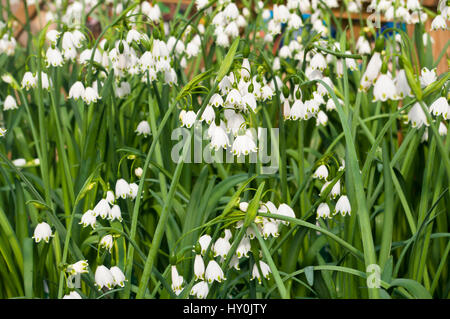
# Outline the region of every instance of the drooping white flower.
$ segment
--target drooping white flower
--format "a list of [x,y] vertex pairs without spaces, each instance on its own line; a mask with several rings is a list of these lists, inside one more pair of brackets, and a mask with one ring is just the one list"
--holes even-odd
[[7,130],[3,128],[0,127],[0,137],[2,137],[6,134]]
[[130,191],[128,195],[128,197],[132,199],[133,201],[136,198],[138,191],[139,186],[135,183],[131,183],[129,184],[130,190]]
[[75,291],[72,291],[68,294],[64,295],[62,299],[82,299],[82,298],[79,294],[79,293]]
[[192,287],[190,294],[190,295],[195,296],[200,299],[205,299],[207,296],[209,292],[209,288],[207,282],[203,281],[200,281]]
[[80,98],[83,98],[85,93],[85,89],[83,83],[79,81],[76,81],[71,87],[69,91],[69,96],[67,97],[77,100]]
[[408,122],[410,122],[412,127],[418,129],[422,127],[422,125],[428,126],[429,125],[425,114],[418,101],[413,106],[408,113]]
[[317,113],[317,117],[316,126],[322,125],[325,126],[327,124],[328,120],[328,116],[321,110]]
[[139,178],[141,177],[143,173],[143,169],[141,167],[137,167],[134,171],[135,175]]
[[327,203],[320,203],[317,209],[317,215],[316,219],[323,218],[331,218],[330,213],[330,209]]
[[175,265],[172,265],[171,268],[171,274],[172,282],[171,287],[177,296],[178,295],[180,294],[183,288],[182,287],[184,280],[183,276],[180,276]]
[[367,66],[366,70],[363,75],[361,79],[360,90],[367,90],[372,84],[378,76],[380,72],[382,66],[382,62],[381,57],[379,52],[375,52],[372,57]]
[[436,69],[433,69],[429,70],[428,68],[424,67],[421,71],[420,82],[422,87],[426,87],[431,84],[435,82],[437,80]]
[[18,158],[20,159],[16,159],[11,162],[17,167],[24,167],[27,163],[25,159],[23,158]]
[[114,277],[110,270],[106,267],[103,265],[99,265],[96,270],[95,275],[95,284],[98,288],[100,290],[104,287],[111,289],[115,286],[115,282]]
[[215,117],[215,113],[213,108],[211,105],[207,105],[204,110],[200,118],[201,121],[205,121],[207,124],[211,124],[214,121]]
[[271,236],[275,238],[279,236],[278,228],[278,224],[276,222],[268,221],[263,223],[262,236],[263,234],[264,239],[268,239]]
[[264,262],[261,259],[259,262],[259,267],[261,270],[261,274],[256,263],[253,266],[252,274],[252,278],[250,279],[255,280],[253,279],[257,278],[259,284],[261,284],[261,276],[267,279],[267,281],[270,277],[271,270],[270,269],[269,265]]
[[184,126],[190,129],[195,122],[197,116],[195,112],[193,111],[188,111],[182,110],[180,113],[179,118],[182,125],[181,124],[182,128]]
[[205,267],[204,262],[202,256],[199,254],[198,253],[195,257],[194,262],[194,270],[195,280],[205,279],[204,278]]
[[27,90],[29,90],[31,88],[36,88],[37,84],[37,80],[35,76],[30,72],[25,72],[21,84],[22,88],[24,88]]
[[246,257],[248,257],[248,252],[250,251],[251,247],[250,238],[246,236],[243,236],[236,250],[236,254],[237,258]]
[[448,117],[449,105],[447,99],[444,97],[440,97],[434,101],[430,106],[430,113],[434,115],[434,116],[438,116],[442,115],[445,119],[446,118]]
[[130,187],[128,183],[123,179],[119,179],[116,183],[115,189],[115,193],[117,197],[122,197],[120,198],[124,199],[129,195],[130,191]]
[[98,99],[102,99],[101,98],[98,93],[96,88],[92,87],[86,87],[83,95],[82,98],[85,103],[89,105],[90,104],[93,102],[96,103]]
[[77,274],[88,273],[88,264],[87,260],[81,260],[77,262],[68,266],[67,268],[67,272],[73,275]]
[[378,101],[395,100],[398,98],[397,93],[396,86],[391,78],[391,77],[386,74],[381,74],[375,83],[373,92],[374,96],[374,101]]
[[408,96],[412,97],[413,95],[412,91],[407,80],[406,74],[405,70],[402,69],[397,72],[395,82],[397,93],[400,98],[404,98],[404,97]]
[[317,178],[326,180],[328,176],[328,170],[326,166],[327,165],[321,164],[316,170],[313,175],[313,178]]
[[105,199],[101,199],[94,208],[93,211],[96,217],[99,216],[103,219],[107,218],[109,216],[110,212],[110,207],[108,201]]
[[324,57],[321,53],[318,53],[314,55],[310,62],[310,65],[313,70],[318,70],[322,71],[327,67],[327,63]]
[[124,287],[126,279],[125,276],[120,268],[116,266],[114,266],[110,268],[110,271],[114,279],[115,284],[121,287]]
[[443,16],[441,15],[437,15],[433,20],[431,24],[431,30],[447,30],[447,23]]
[[217,126],[213,121],[210,126],[208,130],[208,134],[211,139],[211,147],[217,152],[220,148],[227,149],[227,146],[230,144],[228,136],[225,131],[221,126]]
[[34,239],[36,243],[38,243],[42,240],[44,240],[47,244],[49,241],[50,237],[54,237],[54,235],[52,233],[51,227],[46,222],[42,222],[37,225],[34,231],[34,234],[32,238]]
[[112,206],[113,204],[114,206],[115,200],[116,199],[113,191],[112,190],[108,190],[106,194],[106,198],[107,202]]
[[227,255],[231,247],[231,244],[230,244],[228,239],[226,238],[220,237],[222,238],[218,238],[214,244],[213,248],[214,256],[220,256],[224,258],[226,258]]
[[447,135],[447,128],[445,124],[443,123],[445,122],[440,122],[440,123],[439,127],[438,132],[440,136],[444,136]]
[[110,253],[114,242],[113,239],[112,235],[106,235],[100,240],[99,245],[100,247],[106,249],[107,249]]
[[46,33],[46,38],[51,44],[56,45],[57,40],[59,37],[61,33],[56,30],[51,30]]
[[371,50],[370,44],[368,40],[363,36],[360,36],[357,41],[356,44],[356,49],[359,54],[370,54]]
[[81,224],[84,226],[82,227],[87,227],[89,224],[94,230],[95,228],[96,220],[96,216],[93,210],[87,210],[82,216],[81,220],[79,224]]
[[238,135],[234,141],[232,147],[232,153],[238,157],[242,155],[248,155],[252,152],[257,152],[257,147],[253,139],[249,130],[248,129],[244,135]]
[[139,135],[143,135],[145,138],[146,136],[151,134],[150,126],[148,122],[144,120],[138,124],[138,125],[135,131],[139,137]]
[[203,235],[199,238],[198,243],[200,244],[201,250],[201,254],[204,255],[205,255],[207,249],[210,244],[212,239],[210,235],[206,234],[204,235]]
[[5,100],[3,104],[3,108],[6,112],[6,110],[10,110],[17,109],[18,107],[15,99],[10,95],[8,95],[5,99]]
[[[296,218],[294,210],[289,206],[286,204],[282,203],[278,208],[276,213],[279,215],[286,216],[284,217]],[[289,222],[287,221],[282,221],[283,224],[288,225],[289,225]]]
[[226,279],[224,275],[223,271],[219,265],[215,260],[211,260],[208,264],[205,271],[205,278],[207,282],[211,284],[214,280],[220,283],[221,282]]
[[108,219],[112,221],[114,221],[116,219],[121,222],[122,221],[121,210],[119,206],[117,205],[113,205],[110,210]]
[[348,213],[350,216],[351,212],[351,206],[347,196],[345,195],[341,195],[335,206],[335,214],[340,213],[341,213],[342,216],[344,216]]
[[63,60],[64,62],[61,52],[56,48],[51,48],[51,47],[47,49],[46,56],[47,66],[48,68],[51,64],[53,67],[62,66],[63,64]]

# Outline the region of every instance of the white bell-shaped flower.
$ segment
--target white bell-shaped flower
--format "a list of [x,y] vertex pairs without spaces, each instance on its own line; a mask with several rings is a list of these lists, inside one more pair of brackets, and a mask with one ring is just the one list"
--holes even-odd
[[34,239],[36,243],[38,243],[42,240],[48,243],[50,238],[55,236],[52,233],[51,227],[46,222],[42,222],[37,225],[34,231],[34,234],[32,238]]
[[203,259],[201,255],[197,254],[195,257],[194,262],[194,270],[195,280],[205,279],[204,278],[205,267]]
[[71,87],[69,91],[69,96],[67,97],[77,100],[80,98],[83,98],[85,94],[85,89],[83,83],[79,81],[76,81]]
[[324,218],[331,218],[330,211],[330,209],[327,203],[320,203],[317,209],[317,218],[315,219]]
[[94,230],[95,228],[96,220],[96,216],[93,210],[88,210],[82,215],[81,220],[79,224],[81,224],[84,226],[82,227],[87,227],[89,224]]
[[146,136],[151,134],[150,126],[148,122],[144,120],[138,124],[138,125],[135,131],[139,137],[139,135],[143,135],[145,138]]
[[211,284],[214,281],[221,282],[226,279],[224,275],[223,271],[219,265],[215,260],[211,260],[208,264],[205,271],[205,278],[207,282]]
[[351,206],[347,196],[345,195],[341,195],[335,206],[335,214],[340,213],[341,213],[342,216],[344,216],[348,213],[350,216],[351,212]]
[[110,207],[108,201],[105,199],[101,199],[93,209],[95,216],[99,216],[103,219],[107,218],[109,216],[110,212]]
[[449,114],[448,113],[449,109],[449,105],[447,99],[444,97],[440,97],[434,101],[430,106],[430,113],[434,115],[434,116],[438,116],[442,115],[445,118],[447,118]]
[[328,176],[328,170],[326,166],[327,165],[322,164],[317,168],[312,177],[315,178],[322,179],[326,180]]
[[205,299],[207,296],[209,292],[209,288],[207,282],[203,281],[201,281],[199,282],[193,286],[190,292],[190,295],[194,296],[200,299]]
[[115,193],[118,198],[120,197],[120,198],[124,199],[129,195],[130,191],[130,187],[128,183],[123,179],[119,179],[116,183],[115,189]]
[[16,101],[11,95],[8,95],[5,99],[5,100],[3,104],[3,110],[13,110],[18,108]]
[[95,284],[98,288],[100,290],[105,287],[109,289],[111,289],[115,286],[115,282],[114,277],[110,270],[106,267],[103,265],[99,265],[96,270],[95,275]]
[[204,255],[205,255],[207,249],[210,244],[212,239],[210,235],[206,234],[204,235],[203,235],[199,238],[198,243],[200,244],[201,250],[201,254]]
[[261,284],[261,277],[263,277],[267,279],[267,281],[270,277],[271,270],[270,269],[270,268],[266,263],[261,260],[259,262],[259,267],[261,270],[261,274],[256,263],[253,266],[252,274],[252,278],[250,279],[255,280],[253,279],[257,278],[259,284]]
[[110,268],[110,271],[114,279],[115,284],[121,287],[124,287],[126,281],[127,281],[125,276],[121,269],[119,267],[115,266],[114,266]]

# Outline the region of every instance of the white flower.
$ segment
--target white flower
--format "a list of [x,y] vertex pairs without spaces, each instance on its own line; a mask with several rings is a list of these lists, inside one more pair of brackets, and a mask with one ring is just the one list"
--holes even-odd
[[227,132],[231,132],[236,136],[241,128],[245,128],[245,120],[243,116],[239,113],[238,113],[233,110],[229,109],[225,109],[224,114],[225,117],[227,122]]
[[130,190],[130,191],[128,195],[130,199],[131,198],[133,201],[136,198],[138,191],[139,186],[135,183],[131,183],[129,184]]
[[106,194],[106,199],[110,205],[114,205],[115,199],[116,199],[113,191],[112,190],[108,190]]
[[317,218],[315,219],[324,218],[331,218],[330,213],[330,209],[327,203],[320,203],[317,209]]
[[78,100],[79,98],[83,98],[85,93],[85,89],[83,83],[79,81],[76,81],[71,87],[69,91],[69,98],[74,98],[72,99]]
[[151,134],[150,127],[149,123],[147,121],[143,120],[138,125],[135,131],[137,134],[138,135],[144,135],[145,138],[146,136]]
[[72,32],[72,39],[73,43],[76,48],[80,48],[82,45],[82,40],[83,42],[86,38],[85,35],[79,30],[77,29]]
[[199,46],[194,43],[192,41],[188,43],[186,47],[186,54],[188,58],[194,57],[198,55],[200,50]]
[[222,270],[218,263],[214,260],[210,260],[208,264],[205,273],[205,278],[207,282],[211,284],[215,279],[219,283],[223,281],[221,280],[226,280],[226,279]]
[[433,20],[431,24],[431,30],[447,30],[447,25],[446,21],[442,15],[437,15]]
[[313,178],[317,178],[326,180],[328,176],[328,170],[326,166],[322,164],[316,170],[313,175]]
[[103,265],[101,265],[97,267],[95,274],[95,284],[99,289],[100,290],[104,287],[108,287],[106,288],[111,289],[115,286],[115,282],[114,277],[110,270],[106,267]]
[[328,121],[328,117],[324,112],[320,110],[317,114],[317,119],[316,126],[322,125],[324,126],[326,125]]
[[382,62],[381,57],[379,52],[375,52],[372,57],[367,66],[366,70],[363,75],[361,79],[360,90],[367,90],[372,84],[378,76],[380,72],[382,64]]
[[93,102],[96,103],[98,99],[100,99],[96,88],[90,87],[86,87],[83,95],[82,98],[85,103],[89,105],[90,104]]
[[224,238],[220,237],[222,238],[217,239],[213,247],[214,256],[220,256],[224,258],[226,257],[231,247],[231,246],[228,239]]
[[9,110],[17,109],[18,107],[15,99],[10,95],[8,95],[5,99],[3,106],[4,111]]
[[120,221],[120,222],[122,221],[121,210],[119,206],[114,204],[110,210],[108,219],[112,221],[116,219]]
[[87,260],[81,260],[77,262],[68,266],[67,268],[67,272],[74,275],[75,274],[89,273],[88,272],[88,264]]
[[232,106],[238,108],[242,105],[242,97],[240,93],[237,89],[232,89],[227,95],[225,103],[230,106]]
[[128,280],[125,279],[125,276],[120,268],[116,266],[114,266],[110,268],[110,271],[114,279],[115,284],[121,287],[124,287],[124,282]]
[[134,171],[135,175],[139,178],[141,177],[143,173],[143,169],[141,167],[137,167]]
[[298,99],[299,100],[295,100],[290,111],[290,118],[293,120],[302,119],[306,119],[307,117],[307,110],[305,105],[302,101]]
[[232,147],[232,153],[237,156],[246,155],[250,154],[252,152],[257,152],[257,148],[249,130],[247,130],[245,135],[238,135],[234,141]]
[[[279,215],[292,218],[296,218],[295,213],[291,207],[286,204],[282,203],[278,208],[276,212]],[[287,221],[282,221],[283,224],[288,225],[289,225],[289,222]]]
[[183,276],[180,276],[175,265],[172,265],[171,268],[171,273],[172,283],[171,287],[173,291],[174,291],[176,295],[179,295],[183,289],[182,286],[184,282]]
[[226,6],[226,7],[224,11],[223,10],[225,18],[230,21],[233,20],[237,19],[239,14],[239,11],[235,3],[231,2]]
[[46,35],[47,40],[51,42],[52,44],[56,45],[57,39],[59,38],[60,34],[61,33],[56,30],[51,30],[47,32]]
[[356,44],[356,49],[358,53],[362,55],[365,54],[370,54],[371,50],[370,44],[368,40],[363,36],[360,36],[357,41]]
[[195,122],[197,116],[195,112],[194,111],[190,111],[186,112],[187,111],[183,110],[180,113],[179,118],[182,125],[181,124],[182,128],[184,126],[190,129]]
[[131,88],[130,83],[122,81],[119,86],[116,87],[115,91],[116,97],[121,98],[122,98],[130,94],[131,92]]
[[122,197],[120,198],[125,199],[130,193],[130,185],[123,179],[119,179],[116,183],[115,189],[115,193],[117,197]]
[[211,140],[211,147],[216,151],[217,151],[221,148],[226,149],[229,144],[230,144],[228,136],[225,131],[221,126],[217,126],[213,121],[210,126],[208,130],[208,135],[210,136]]
[[430,114],[431,112],[434,116],[438,116],[441,115],[445,118],[449,117],[448,116],[449,106],[447,99],[444,97],[440,97],[434,101],[430,106]]
[[412,97],[413,95],[412,91],[407,80],[406,73],[404,69],[397,71],[395,83],[398,96],[401,98],[408,96]]
[[207,296],[209,292],[209,288],[207,283],[204,281],[200,281],[192,287],[190,294],[200,299],[205,299]]
[[270,236],[274,237],[278,237],[279,235],[278,228],[278,224],[275,222],[268,221],[263,223],[263,227],[262,232],[264,239],[266,239]]
[[206,234],[204,235],[203,235],[199,238],[198,243],[200,244],[201,250],[201,254],[204,255],[205,255],[207,249],[210,244],[212,239],[210,235]]
[[0,137],[2,137],[6,134],[7,130],[3,128],[0,127]]
[[63,299],[82,299],[82,298],[79,294],[79,293],[75,291],[72,291],[68,294],[63,296]]
[[209,102],[209,104],[210,104],[216,107],[221,106],[222,106],[224,102],[220,94],[215,93],[211,98]]
[[213,108],[211,105],[207,105],[204,110],[200,118],[201,121],[206,121],[207,124],[211,124],[215,119],[215,113]]
[[327,63],[324,57],[321,53],[318,53],[314,55],[315,56],[311,59],[310,64],[311,68],[314,70],[318,70],[322,71],[327,67]]
[[12,163],[17,167],[24,167],[26,164],[27,163],[25,159],[23,158],[18,158],[20,159],[13,160]]
[[422,87],[426,87],[431,84],[435,82],[437,78],[436,71],[436,69],[429,70],[428,68],[424,67],[421,71],[420,82]]
[[377,80],[374,86],[373,94],[374,96],[374,101],[378,101],[395,100],[397,99],[397,94],[396,87],[393,80],[392,81],[391,77],[386,74],[381,74]]
[[351,212],[351,206],[347,196],[346,195],[342,195],[337,202],[335,206],[334,214],[341,213],[343,217],[344,216],[348,213],[350,216]]
[[48,48],[46,54],[47,66],[48,68],[51,64],[53,67],[62,66],[63,64],[63,58],[61,52],[56,48],[50,48],[52,47]]
[[413,106],[408,113],[408,122],[411,122],[413,128],[417,128],[418,129],[422,127],[422,125],[428,126],[429,125],[425,114],[418,101]]
[[95,229],[96,217],[95,212],[94,214],[93,210],[87,210],[82,216],[81,220],[79,224],[81,224],[84,226],[82,227],[87,227],[89,225],[94,229]]
[[201,255],[197,254],[195,257],[194,262],[194,268],[195,280],[204,279],[205,266],[204,263],[203,259]]
[[113,239],[112,235],[105,235],[101,240],[99,243],[99,246],[102,248],[107,249],[110,253],[113,245]]
[[26,72],[23,77],[22,82],[21,81],[22,88],[26,88],[26,90],[29,90],[31,88],[36,88],[37,84],[37,80],[35,76],[30,72]]
[[110,207],[108,201],[105,199],[101,199],[94,208],[93,211],[96,217],[99,216],[103,219],[107,218],[109,216],[110,212]]
[[237,258],[246,257],[248,257],[248,252],[250,251],[251,247],[250,238],[246,236],[243,236],[236,250],[236,254]]
[[439,128],[438,131],[440,136],[444,136],[447,135],[447,128],[445,124],[443,123],[445,122],[440,122]]
[[42,240],[44,240],[47,244],[49,241],[50,237],[54,237],[54,235],[52,235],[52,231],[50,225],[44,222],[42,222],[37,225],[34,231],[34,234],[32,238],[34,239],[36,243],[38,243]]
[[256,263],[253,265],[252,276],[251,280],[252,279],[253,281],[256,277],[258,280],[259,284],[261,284],[261,275],[267,279],[267,281],[270,277],[271,270],[270,269],[270,268],[266,263],[261,260],[259,262],[259,267],[261,270],[262,274],[259,272],[258,267]]

